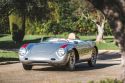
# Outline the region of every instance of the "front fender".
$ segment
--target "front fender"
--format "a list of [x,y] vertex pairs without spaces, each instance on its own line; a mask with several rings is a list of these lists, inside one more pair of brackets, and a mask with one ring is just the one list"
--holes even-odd
[[[67,54],[69,53],[73,50],[75,53],[76,59],[76,63],[79,59],[79,54],[77,49],[75,45],[70,45],[68,48]],[[67,55],[68,57],[68,62],[70,57],[71,56]]]

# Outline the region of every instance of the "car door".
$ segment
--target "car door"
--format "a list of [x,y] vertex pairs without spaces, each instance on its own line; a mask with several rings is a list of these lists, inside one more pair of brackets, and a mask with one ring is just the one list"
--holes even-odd
[[79,42],[77,46],[78,48],[77,47],[78,50],[78,54],[79,52],[80,59],[88,59],[91,55],[91,47],[88,42],[84,41],[80,41],[82,42]]

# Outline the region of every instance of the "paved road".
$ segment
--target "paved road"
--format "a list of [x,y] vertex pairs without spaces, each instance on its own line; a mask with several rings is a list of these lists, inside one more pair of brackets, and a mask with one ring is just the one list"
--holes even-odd
[[98,59],[96,67],[90,67],[86,64],[88,63],[84,63],[77,65],[76,71],[71,72],[66,70],[62,68],[58,68],[47,66],[34,66],[33,69],[34,70],[28,71],[23,70],[21,63],[11,62],[8,64],[9,63],[4,63],[0,65],[0,83],[78,83],[78,82],[82,83],[86,83],[90,80],[96,80],[96,81],[101,79],[108,78],[120,78],[120,56],[119,52],[114,52],[102,51],[104,52],[100,52]]

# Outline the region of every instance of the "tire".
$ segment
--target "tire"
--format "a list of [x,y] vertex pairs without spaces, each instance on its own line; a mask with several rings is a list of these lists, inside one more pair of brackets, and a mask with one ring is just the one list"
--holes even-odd
[[72,71],[75,70],[75,65],[76,61],[75,52],[73,49],[69,54],[69,55],[68,68],[68,70]]
[[28,65],[24,64],[23,65],[24,70],[31,70],[32,69],[32,65]]
[[91,57],[88,61],[88,65],[91,67],[94,67],[96,65],[97,53],[98,55],[97,47],[94,47],[92,51]]

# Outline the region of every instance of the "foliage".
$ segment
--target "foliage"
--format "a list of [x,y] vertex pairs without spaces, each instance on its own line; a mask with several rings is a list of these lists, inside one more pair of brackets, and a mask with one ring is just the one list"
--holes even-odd
[[6,34],[10,33],[9,26],[9,20],[7,16],[3,16],[3,18],[1,15],[0,20],[0,34]]
[[[50,16],[48,20],[45,20],[41,22],[37,20],[34,20],[32,23],[30,20],[28,24],[27,23],[25,24],[29,25],[31,26],[27,26],[26,33],[31,34],[29,33],[34,34],[59,34],[63,33],[62,34],[66,32],[70,33],[71,32],[75,32],[80,34],[81,35],[93,35],[97,33],[96,26],[91,20],[87,20],[83,17],[81,15],[83,11],[87,10],[92,9],[92,5],[91,7],[90,4],[86,2],[85,4],[84,1],[80,0],[81,1],[71,0],[59,1],[55,0],[51,1],[52,0],[48,1],[48,9],[50,12],[49,14]],[[112,34],[110,28],[106,26],[105,30],[106,29],[107,30],[105,34],[107,35],[111,35]],[[87,9],[86,7],[89,5],[89,6]]]
[[59,14],[60,10],[59,4],[54,1],[48,1],[48,7],[50,11],[50,19],[58,23],[60,20],[60,12]]
[[105,23],[104,32],[105,30],[104,35],[113,35],[113,32],[109,24],[110,23]]
[[[25,16],[25,21],[26,19],[25,25],[26,23],[25,27],[23,28],[22,26],[22,31],[26,30],[26,34],[51,34],[58,34],[62,33],[63,34],[67,32],[75,32],[80,34],[81,35],[93,35],[97,33],[96,27],[94,23],[89,20],[86,20],[83,16],[82,18],[82,13],[89,13],[84,11],[95,11],[95,10],[92,5],[85,0],[36,0],[38,1],[34,0],[10,0],[12,1],[1,2],[2,4],[2,10],[5,6],[6,9],[5,10],[7,11],[1,10],[0,11],[4,12],[2,13],[7,16],[14,13],[19,15],[19,17],[24,16]],[[109,28],[108,24],[106,24],[105,29],[107,30],[105,34],[108,35],[112,34],[110,29]],[[4,20],[5,27],[3,28],[9,27],[5,21]],[[10,19],[10,28],[12,24],[11,20]],[[18,29],[18,34],[22,33],[21,31],[20,33]],[[18,17],[14,19],[16,20],[17,19]],[[19,25],[21,26],[21,22]],[[25,28],[26,26],[26,29],[23,29]],[[20,41],[22,39],[21,37]],[[11,31],[12,33],[12,28]],[[95,16],[97,16],[96,14]]]
[[[0,34],[6,34],[10,33],[9,26],[9,18],[8,20],[9,9],[12,7],[7,7],[7,3],[8,5],[7,1],[8,0],[0,0]],[[11,0],[8,1],[9,3],[10,1]]]
[[[48,22],[42,23],[38,21],[30,22],[32,21],[27,20],[26,23],[26,32],[25,30],[26,34],[30,35],[29,34],[35,35],[33,34],[38,34],[36,35],[40,34],[38,35],[48,34],[47,31],[48,28],[49,28],[48,24],[50,23]],[[47,27],[47,26],[48,26],[48,27]]]

